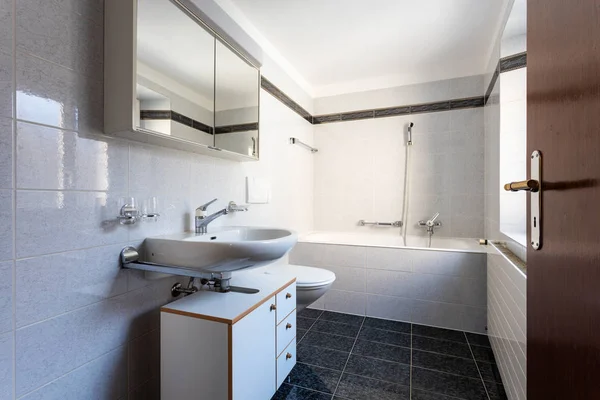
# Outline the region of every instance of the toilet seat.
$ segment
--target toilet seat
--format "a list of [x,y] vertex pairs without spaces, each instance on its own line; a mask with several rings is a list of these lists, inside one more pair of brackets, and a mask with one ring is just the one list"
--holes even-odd
[[325,269],[298,265],[276,265],[265,272],[268,274],[273,274],[284,273],[289,275],[296,276],[296,287],[300,289],[311,289],[318,288],[332,284],[336,278],[335,274],[331,271]]

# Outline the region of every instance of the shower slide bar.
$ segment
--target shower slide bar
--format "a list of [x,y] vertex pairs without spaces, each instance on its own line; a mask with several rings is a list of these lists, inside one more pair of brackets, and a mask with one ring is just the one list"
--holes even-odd
[[400,221],[388,222],[370,222],[363,220],[359,220],[358,223],[359,226],[364,226],[368,225],[381,226],[398,227],[402,227],[404,222]]
[[296,138],[292,137],[290,139],[290,144],[297,144],[311,151],[311,153],[315,153],[319,150],[303,142]]

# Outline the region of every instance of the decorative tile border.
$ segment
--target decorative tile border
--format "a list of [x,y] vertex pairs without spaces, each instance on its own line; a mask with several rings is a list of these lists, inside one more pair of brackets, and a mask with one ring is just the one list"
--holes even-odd
[[501,73],[512,71],[522,68],[527,67],[527,53],[523,52],[500,59],[497,65],[485,95],[485,99],[484,103],[487,104],[488,102],[494,87]]
[[171,110],[140,110],[140,116],[141,120],[172,120],[187,126],[201,131],[209,134],[213,134],[213,128],[201,122],[197,121],[193,119]]
[[219,134],[234,133],[241,132],[254,131],[259,129],[259,123],[248,123],[244,124],[240,124],[225,126],[219,126],[215,128],[215,134]]
[[483,107],[485,104],[485,96],[480,96],[467,98],[420,104],[398,106],[378,109],[370,109],[339,113],[313,116],[264,77],[261,78],[261,87],[310,123],[316,125],[329,123],[369,119],[398,116],[412,114],[437,112],[461,109]]
[[263,76],[261,76],[261,87],[281,102],[290,108],[298,114],[303,118],[312,124],[313,122],[313,118],[311,114],[294,101],[288,96],[274,85],[267,79]]
[[526,67],[527,63],[527,53],[523,52],[503,58],[499,61],[500,67],[500,73],[506,72]]
[[446,111],[469,108],[476,108],[484,106],[484,96],[429,103],[369,110],[363,110],[345,113],[322,115],[313,117],[313,124],[320,124],[347,121],[368,119],[397,116],[405,115]]

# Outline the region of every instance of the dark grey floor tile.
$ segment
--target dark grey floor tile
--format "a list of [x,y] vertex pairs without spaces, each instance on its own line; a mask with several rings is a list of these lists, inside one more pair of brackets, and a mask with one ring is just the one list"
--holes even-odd
[[402,385],[408,386],[410,383],[410,367],[409,365],[392,362],[354,355],[351,355],[346,366],[345,372],[351,374],[377,379]]
[[333,312],[328,311],[324,311],[319,318],[320,320],[324,320],[326,321],[342,323],[346,324],[359,326],[363,323],[364,317],[362,316],[353,315]]
[[413,400],[455,400],[459,399],[455,397],[445,396],[437,393],[427,392],[425,391],[412,389],[411,398]]
[[487,395],[481,379],[475,379],[434,371],[413,367],[412,370],[412,386],[413,388],[469,400],[487,400]]
[[468,345],[456,342],[444,340],[439,340],[431,338],[412,335],[412,345],[413,349],[438,353],[471,359],[473,358]]
[[307,333],[307,334],[302,343],[304,344],[332,349],[341,351],[350,352],[354,344],[355,339],[351,337],[330,334],[312,330]]
[[409,334],[400,333],[384,330],[373,328],[367,328],[363,327],[358,337],[362,340],[365,340],[406,347],[411,347],[411,338]]
[[374,318],[366,317],[363,326],[368,327],[381,329],[410,334],[411,332],[411,325],[410,323],[395,321]]
[[491,345],[489,339],[487,335],[478,334],[470,333],[465,333],[466,336],[468,341],[471,345],[476,345],[480,346],[491,347]]
[[308,331],[305,329],[303,329],[297,328],[297,333],[296,338],[297,336],[297,342],[300,342],[306,334]]
[[407,364],[410,364],[411,356],[411,352],[410,348],[402,347],[375,342],[361,340],[357,340],[352,353],[358,355],[367,356],[390,361]]
[[447,340],[464,343],[467,343],[464,332],[433,327],[421,325],[413,324],[412,329],[412,334],[431,338]]
[[477,361],[477,365],[481,374],[482,378],[487,381],[502,383],[502,379],[501,378],[500,373],[496,364],[481,361]]
[[329,394],[322,393],[298,387],[290,385],[284,383],[274,395],[271,400],[330,400],[332,396]]
[[360,330],[360,326],[346,324],[322,320],[317,320],[312,327],[312,331],[316,331],[355,338]]
[[489,395],[490,400],[507,400],[507,395],[503,386],[501,383],[490,382],[486,381],[485,384],[487,390]]
[[412,356],[412,365],[418,367],[455,374],[478,379],[480,378],[478,369],[474,360],[470,359],[462,358],[440,354],[420,351],[413,349]]
[[349,354],[348,352],[344,352],[307,345],[301,343],[297,348],[297,361],[303,363],[337,370],[341,371],[343,368],[348,358]]
[[354,375],[344,374],[339,384],[336,395],[347,399],[358,400],[410,400],[410,388],[406,386],[371,379]]
[[471,349],[473,353],[473,357],[478,361],[482,361],[486,362],[495,363],[495,358],[492,349],[488,347],[479,346],[471,345]]
[[316,319],[311,319],[307,318],[297,317],[297,321],[296,324],[298,329],[302,329],[306,330],[310,329],[312,325],[316,322]]
[[292,370],[286,383],[314,390],[321,392],[333,394],[339,381],[342,372],[301,363],[297,363]]
[[297,313],[297,317],[309,318],[316,319],[323,313],[323,310],[319,310],[315,309],[305,308],[305,309]]

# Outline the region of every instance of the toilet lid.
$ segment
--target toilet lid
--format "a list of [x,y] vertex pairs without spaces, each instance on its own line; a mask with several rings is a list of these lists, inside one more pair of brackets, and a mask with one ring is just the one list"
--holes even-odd
[[335,274],[331,271],[324,269],[312,267],[295,265],[277,265],[272,267],[265,273],[270,274],[286,273],[285,274],[296,276],[296,286],[306,288],[308,287],[323,286],[334,282],[336,278]]

